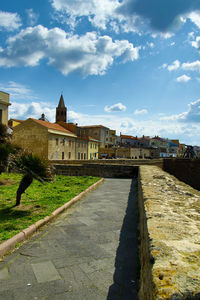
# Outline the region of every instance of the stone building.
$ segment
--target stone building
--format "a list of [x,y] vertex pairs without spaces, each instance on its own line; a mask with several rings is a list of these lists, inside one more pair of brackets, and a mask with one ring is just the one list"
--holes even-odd
[[13,134],[12,143],[19,145],[23,149],[34,153],[40,156],[50,160],[56,160],[75,159],[75,147],[76,135],[58,124],[30,118],[18,125],[13,128]]
[[100,141],[99,147],[101,148],[105,148],[109,147],[110,129],[107,127],[100,125],[95,125],[91,126],[81,126],[81,128],[85,129],[87,133],[87,135],[92,137],[97,140]]
[[2,91],[0,91],[0,123],[4,124],[4,125],[8,126],[8,106],[12,104],[9,103],[9,94]]

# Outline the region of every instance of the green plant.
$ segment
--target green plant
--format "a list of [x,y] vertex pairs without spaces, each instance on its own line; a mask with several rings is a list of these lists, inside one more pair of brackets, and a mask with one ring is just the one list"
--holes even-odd
[[42,183],[46,181],[50,181],[51,180],[53,176],[52,171],[49,164],[47,160],[43,159],[36,155],[31,153],[27,153],[22,151],[12,156],[11,157],[9,163],[9,167],[12,171],[12,169],[19,171],[18,172],[25,174],[24,175],[21,180],[17,191],[16,200],[16,206],[20,205],[21,197],[21,196],[31,184],[33,181],[33,179],[35,179]]

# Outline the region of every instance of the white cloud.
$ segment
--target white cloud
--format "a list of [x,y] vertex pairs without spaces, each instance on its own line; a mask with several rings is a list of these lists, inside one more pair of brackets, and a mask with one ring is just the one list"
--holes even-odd
[[1,30],[5,30],[12,31],[18,29],[21,25],[21,20],[18,14],[17,13],[13,13],[0,11],[0,32]]
[[200,47],[200,36],[197,36],[195,41],[193,41],[192,40],[191,45],[197,49],[199,49]]
[[200,28],[200,11],[194,11],[192,12],[188,15],[188,17],[198,28]]
[[184,63],[182,64],[182,68],[183,70],[192,71],[199,71],[200,73],[200,60],[195,61],[190,63]]
[[179,121],[187,123],[198,123],[198,124],[200,128],[200,99],[197,100],[188,104],[189,110],[180,114],[174,115],[167,117],[162,117],[161,120],[166,120]]
[[36,119],[40,118],[42,113],[44,113],[48,120],[52,122],[55,122],[55,107],[53,107],[47,103],[40,103],[36,102],[26,103],[22,103],[12,102],[12,104],[9,108],[9,118],[23,119],[22,120],[29,118],[36,118]]
[[48,64],[53,66],[65,75],[69,74],[71,72],[76,71],[81,73],[85,76],[90,75],[101,75],[105,74],[107,70],[113,63],[114,59],[118,58],[120,62],[124,63],[128,61],[132,61],[139,58],[139,48],[134,46],[126,40],[119,40],[113,41],[112,38],[106,35],[100,36],[95,32],[89,32],[81,36],[67,34],[63,29],[55,28],[49,30],[41,25],[34,27],[29,27],[23,30],[18,34],[9,38],[7,41],[8,46],[0,52],[0,66],[10,67],[17,66],[36,66],[44,58],[48,58]]
[[173,71],[178,69],[180,66],[180,64],[179,60],[175,60],[171,65],[167,65],[169,66],[167,67],[169,71]]
[[[181,114],[168,117],[164,117],[154,116],[147,120],[138,120],[127,117],[120,117],[114,114],[110,114],[92,115],[76,112],[72,110],[68,110],[67,118],[72,122],[78,123],[80,125],[103,125],[116,130],[118,135],[121,132],[125,134],[141,136],[143,135],[150,136],[158,135],[163,137],[174,138],[179,138],[183,142],[191,144],[199,140],[200,145],[200,100],[198,100],[189,104],[189,110]],[[25,119],[30,117],[38,119],[43,112],[50,122],[55,122],[55,109],[56,103],[54,106],[47,103],[40,103],[36,102],[26,103],[20,103],[14,102],[9,108],[9,117],[12,118]]]
[[181,76],[176,78],[176,81],[179,82],[187,82],[192,79],[191,78],[191,77],[188,76],[184,74],[184,75]]
[[82,18],[87,18],[92,25],[103,30],[110,28],[116,32],[121,30],[125,32],[134,31],[140,32],[141,30],[146,31],[148,24],[156,32],[160,32],[163,34],[163,38],[169,38],[172,36],[172,32],[177,30],[186,22],[188,18],[198,26],[200,22],[198,18],[200,7],[199,1],[194,0],[186,1],[180,5],[180,0],[168,1],[160,1],[134,0],[83,0],[85,1],[77,0],[51,0],[52,5],[55,10],[68,25],[75,27],[80,22]]
[[122,111],[126,111],[126,106],[121,103],[116,103],[118,104],[115,104],[111,106],[105,106],[104,110],[107,112],[115,112]]
[[65,20],[70,26],[71,20],[74,27],[75,26],[78,20],[78,18],[83,17],[88,17],[88,19],[92,24],[94,26],[102,29],[106,29],[107,25],[108,22],[114,20],[114,13],[115,9],[119,6],[118,0],[88,0],[84,1],[76,0],[52,0],[52,4],[56,11],[58,11],[66,14]]
[[38,99],[38,97],[34,95],[34,93],[30,88],[25,86],[25,85],[12,81],[10,81],[6,84],[0,82],[0,90],[2,90],[10,94],[10,96],[14,99]]
[[28,18],[28,24],[31,26],[35,25],[38,19],[39,15],[34,12],[32,8],[28,9],[26,11]]
[[141,109],[141,110],[136,109],[134,112],[134,115],[139,115],[146,114],[149,112],[145,109]]

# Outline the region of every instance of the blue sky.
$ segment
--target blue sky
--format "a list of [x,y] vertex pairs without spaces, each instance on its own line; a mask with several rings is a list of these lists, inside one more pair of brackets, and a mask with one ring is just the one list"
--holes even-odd
[[101,124],[122,133],[137,136],[147,135],[151,136],[158,135],[168,138],[177,139],[186,144],[200,145],[200,0],[150,0],[22,0],[18,1],[8,0],[0,4],[0,90],[10,93],[11,104],[9,114],[11,118],[25,119],[29,117],[39,118],[43,111],[51,122],[55,122],[55,110],[62,91],[68,111],[68,120],[83,125]]

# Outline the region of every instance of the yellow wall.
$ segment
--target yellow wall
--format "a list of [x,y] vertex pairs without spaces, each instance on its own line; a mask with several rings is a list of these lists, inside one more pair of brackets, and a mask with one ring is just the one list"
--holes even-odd
[[88,142],[87,140],[83,140],[78,138],[76,140],[76,150],[75,159],[81,160],[85,160],[89,159],[88,156]]
[[9,94],[4,92],[0,91],[0,102],[1,118],[1,122],[7,126],[8,124],[8,106],[10,105],[9,100]]
[[88,143],[88,158],[89,160],[98,159],[98,153],[99,143],[94,141],[91,141],[91,139]]

